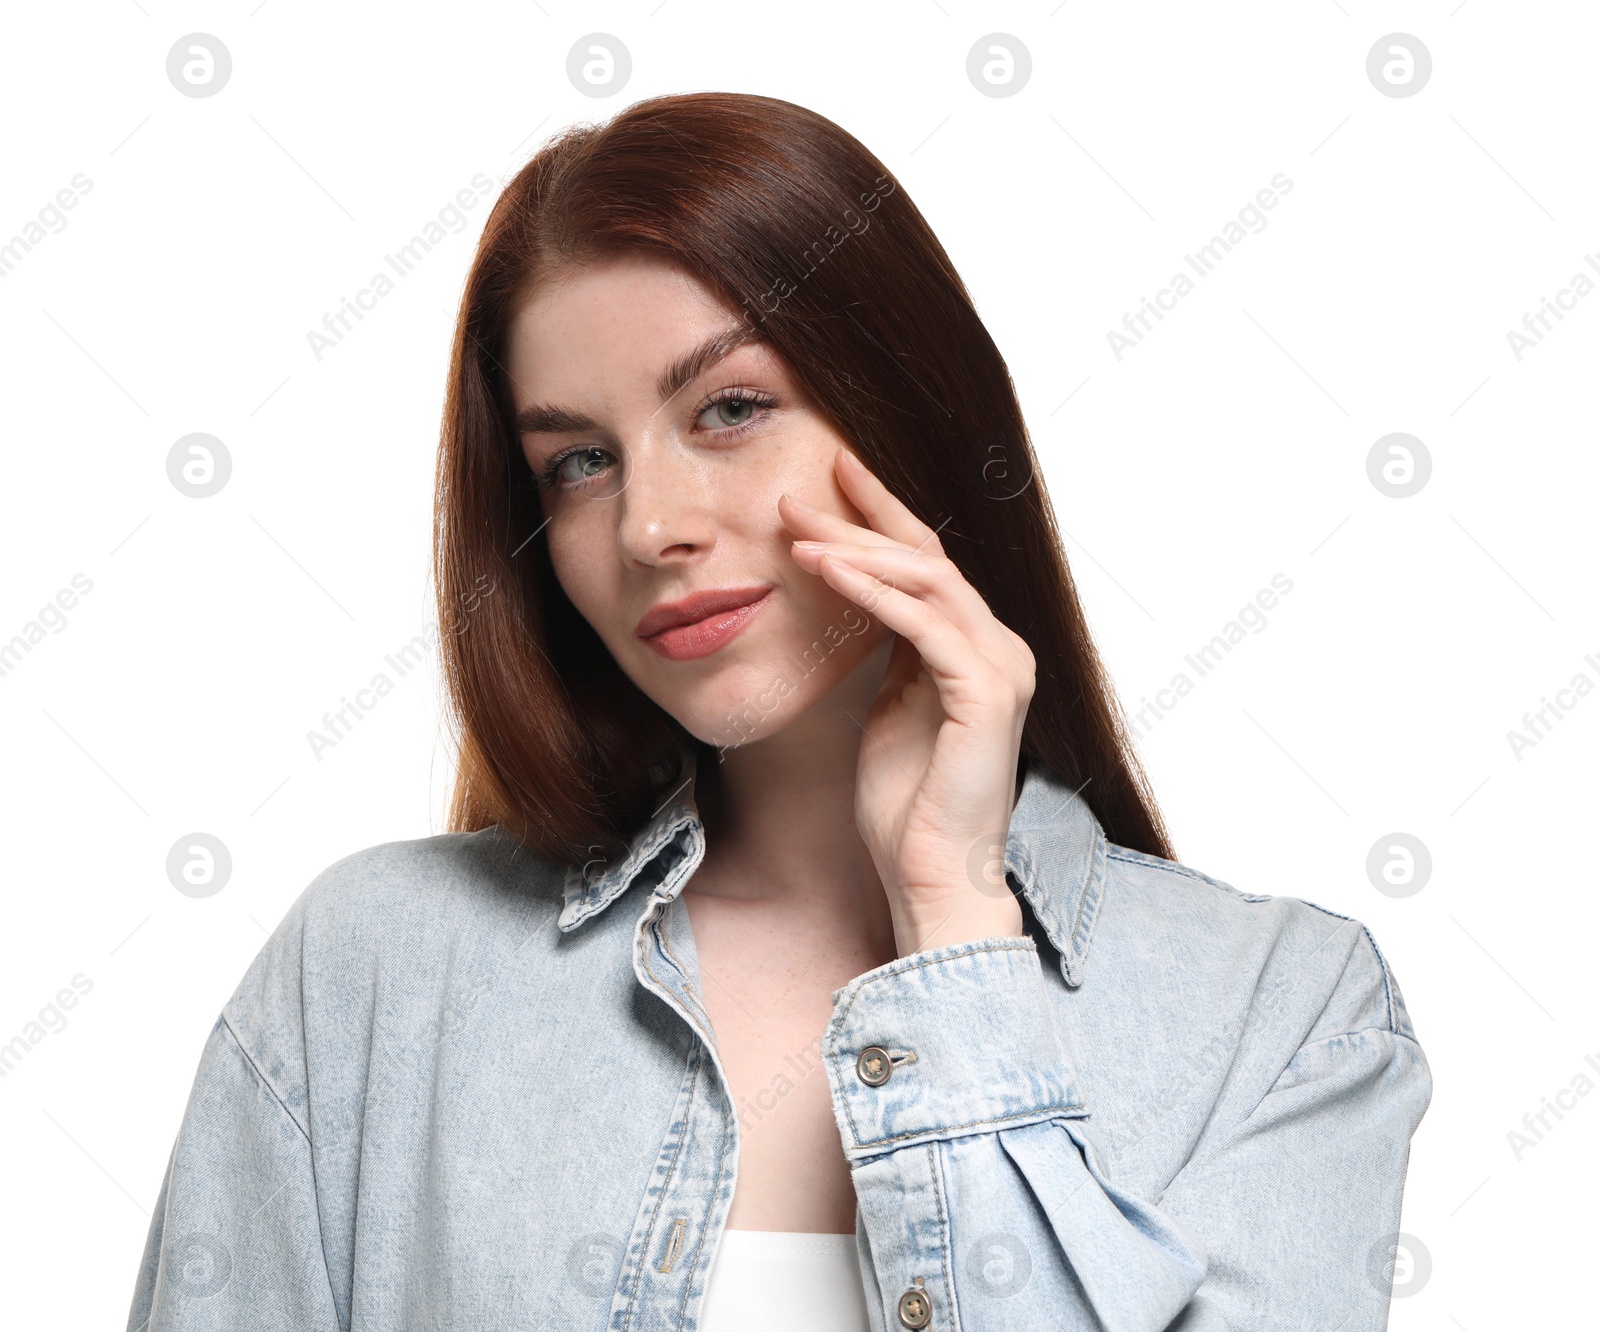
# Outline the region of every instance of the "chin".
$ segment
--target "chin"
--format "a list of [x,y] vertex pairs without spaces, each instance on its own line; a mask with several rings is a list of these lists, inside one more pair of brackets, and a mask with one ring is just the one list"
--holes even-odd
[[798,667],[779,654],[733,668],[676,697],[656,700],[695,738],[719,749],[734,748],[775,733],[814,703],[827,690],[816,677],[822,672],[802,678]]
[[813,644],[794,650],[763,651],[758,659],[738,663],[708,679],[698,688],[670,700],[656,699],[695,738],[720,750],[735,748],[770,736],[785,728],[846,680],[890,635],[880,629],[880,633],[843,636],[836,646]]

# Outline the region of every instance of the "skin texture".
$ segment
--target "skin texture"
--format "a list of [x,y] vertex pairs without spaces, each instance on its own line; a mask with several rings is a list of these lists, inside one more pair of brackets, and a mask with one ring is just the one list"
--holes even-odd
[[[562,409],[570,419],[520,437],[535,475],[569,449],[542,501],[551,558],[562,588],[638,688],[723,757],[696,781],[708,852],[684,890],[699,953],[705,1001],[741,1115],[741,1162],[731,1227],[844,1233],[853,1229],[854,1197],[820,1066],[794,1084],[775,1075],[807,1062],[831,1015],[831,993],[859,974],[909,953],[1022,932],[1020,907],[993,868],[1015,803],[1017,756],[1035,671],[1026,643],[997,620],[944,554],[938,537],[875,479],[768,346],[742,345],[664,399],[657,384],[666,369],[714,333],[741,328],[741,317],[686,273],[652,256],[565,270],[527,295],[512,326],[506,365],[515,410]],[[649,608],[696,591],[755,585],[773,590],[740,634],[707,657],[669,661],[635,636],[635,625]],[[760,403],[716,406],[711,399],[735,388]]]

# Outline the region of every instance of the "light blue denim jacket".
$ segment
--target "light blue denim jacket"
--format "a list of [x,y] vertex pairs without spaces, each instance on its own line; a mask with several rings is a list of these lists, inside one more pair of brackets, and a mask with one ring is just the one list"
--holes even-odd
[[[139,1268],[128,1329],[314,1332],[399,1330],[693,1332],[735,1187],[740,1128],[705,1007],[683,887],[705,851],[690,784],[662,808],[612,867],[559,866],[532,856],[496,829],[385,844],[340,860],[310,883],[253,962],[205,1044]],[[905,955],[842,986],[811,1068],[794,1058],[795,1077],[824,1073],[858,1201],[856,1245],[874,1332],[1102,1329],[1124,1332],[1383,1328],[1409,1142],[1431,1096],[1431,1077],[1392,973],[1361,923],[1292,898],[1249,895],[1191,869],[1110,844],[1086,803],[1052,772],[1030,764],[1004,849],[1010,884],[1023,900],[1027,937],[992,937]],[[807,1329],[805,1289],[773,1290],[774,1325]]]

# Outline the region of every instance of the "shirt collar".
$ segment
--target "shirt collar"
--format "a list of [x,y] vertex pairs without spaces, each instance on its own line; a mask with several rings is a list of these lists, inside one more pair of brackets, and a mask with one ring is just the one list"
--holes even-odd
[[[1012,815],[1005,851],[1005,866],[1061,960],[1062,977],[1070,987],[1082,984],[1083,968],[1104,889],[1107,842],[1099,822],[1079,792],[1054,772],[1029,758],[1020,795]],[[631,840],[626,854],[610,865],[599,862],[568,865],[558,928],[567,933],[611,904],[640,878],[650,881],[653,891],[668,901],[677,896],[686,877],[669,873],[705,836],[693,795],[697,756],[692,747],[685,746],[678,782]]]

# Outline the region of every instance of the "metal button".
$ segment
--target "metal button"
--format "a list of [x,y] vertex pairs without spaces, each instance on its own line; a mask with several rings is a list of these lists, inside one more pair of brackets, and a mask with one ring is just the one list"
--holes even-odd
[[874,1045],[865,1047],[858,1056],[857,1071],[860,1080],[868,1086],[881,1086],[889,1080],[892,1069],[889,1053],[882,1047]]
[[907,1328],[922,1328],[927,1326],[931,1320],[931,1302],[922,1287],[922,1278],[915,1278],[914,1284],[903,1293],[898,1302],[897,1310],[900,1322]]

